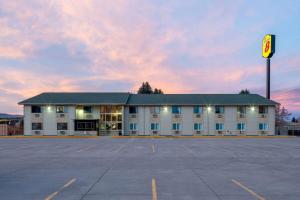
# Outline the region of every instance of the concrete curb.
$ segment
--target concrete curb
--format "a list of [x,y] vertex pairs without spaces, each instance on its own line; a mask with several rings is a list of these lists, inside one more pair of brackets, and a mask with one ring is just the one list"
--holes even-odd
[[274,138],[296,138],[296,136],[111,136],[111,138],[119,139],[126,138],[154,138],[161,139],[159,138],[174,139],[182,139],[187,138],[191,139],[200,138],[232,138],[236,139],[247,138],[257,138],[261,139]]
[[17,138],[15,139],[21,138],[19,139],[28,138],[28,139],[35,138],[57,138],[68,139],[72,138],[72,139],[87,138],[85,139],[92,138],[100,138],[100,136],[0,136],[0,140],[2,137],[3,139],[8,138]]

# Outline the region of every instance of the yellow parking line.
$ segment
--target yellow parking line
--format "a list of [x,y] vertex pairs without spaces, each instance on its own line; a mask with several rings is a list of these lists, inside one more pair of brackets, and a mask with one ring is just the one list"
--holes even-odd
[[155,152],[155,148],[153,144],[152,143],[152,148],[153,154]]
[[74,178],[69,181],[64,185],[57,191],[54,192],[44,199],[47,200],[51,200],[60,192],[64,189],[68,187],[74,182],[76,181],[76,178]]
[[157,200],[157,193],[156,186],[156,182],[155,178],[152,178],[152,200]]
[[241,183],[233,179],[231,180],[237,185],[245,190],[255,197],[260,200],[266,200],[266,199],[256,193],[252,190],[245,186]]

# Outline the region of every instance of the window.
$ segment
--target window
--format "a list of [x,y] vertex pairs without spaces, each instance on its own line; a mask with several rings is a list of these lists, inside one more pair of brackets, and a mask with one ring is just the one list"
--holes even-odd
[[172,130],[177,131],[181,130],[180,129],[180,123],[173,123],[172,126]]
[[67,110],[65,106],[57,106],[56,109],[56,113],[66,113]]
[[92,107],[90,106],[83,106],[83,112],[86,113],[92,113]]
[[34,113],[41,113],[41,106],[32,106],[31,108],[31,112]]
[[268,130],[268,124],[264,123],[259,123],[259,130],[266,131],[264,130]]
[[194,114],[201,114],[203,111],[203,107],[201,106],[194,106]]
[[97,129],[97,120],[75,120],[75,131],[96,131]]
[[195,131],[199,131],[202,130],[202,124],[200,123],[194,123],[194,129]]
[[137,129],[137,124],[135,123],[130,123],[129,126],[129,130],[132,131],[136,131]]
[[159,130],[159,123],[151,123],[151,129],[152,131],[156,131]]
[[132,114],[136,114],[138,112],[138,108],[135,106],[129,106],[129,113]]
[[266,106],[259,106],[259,114],[264,114],[268,113],[268,107]]
[[181,107],[179,106],[172,106],[172,113],[175,114],[180,114],[181,112]]
[[238,106],[237,108],[237,112],[240,114],[246,114],[246,106]]
[[222,123],[216,123],[216,130],[219,131],[223,131],[224,129],[224,124]]
[[246,129],[246,124],[244,123],[238,123],[237,126],[237,130],[241,131],[245,131]]
[[224,106],[215,106],[215,113],[218,114],[224,114]]
[[32,130],[42,130],[42,123],[32,123]]
[[68,130],[68,124],[66,123],[57,123],[57,130]]
[[153,114],[159,114],[160,112],[160,107],[156,106],[152,107],[150,107],[150,113]]

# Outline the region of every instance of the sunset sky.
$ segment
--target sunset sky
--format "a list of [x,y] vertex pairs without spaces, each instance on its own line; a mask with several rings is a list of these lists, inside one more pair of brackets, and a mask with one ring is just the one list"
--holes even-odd
[[143,81],[149,81],[152,86],[160,88],[166,93],[238,93],[241,89],[248,88],[253,93],[265,94],[265,60],[261,55],[261,40],[266,33],[276,34],[276,52],[271,61],[271,97],[286,107],[296,116],[300,115],[300,1],[296,0],[241,1],[237,0],[169,0],[77,0],[28,0],[18,1],[0,0],[0,113],[22,113],[22,107],[17,105],[17,102],[42,92],[77,91],[86,91],[99,92],[108,91],[135,92]]

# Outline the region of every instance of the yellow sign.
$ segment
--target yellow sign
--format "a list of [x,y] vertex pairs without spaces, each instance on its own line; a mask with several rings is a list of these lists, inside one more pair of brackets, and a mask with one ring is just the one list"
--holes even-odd
[[264,38],[262,44],[262,56],[265,58],[271,58],[275,52],[275,35],[267,34]]

